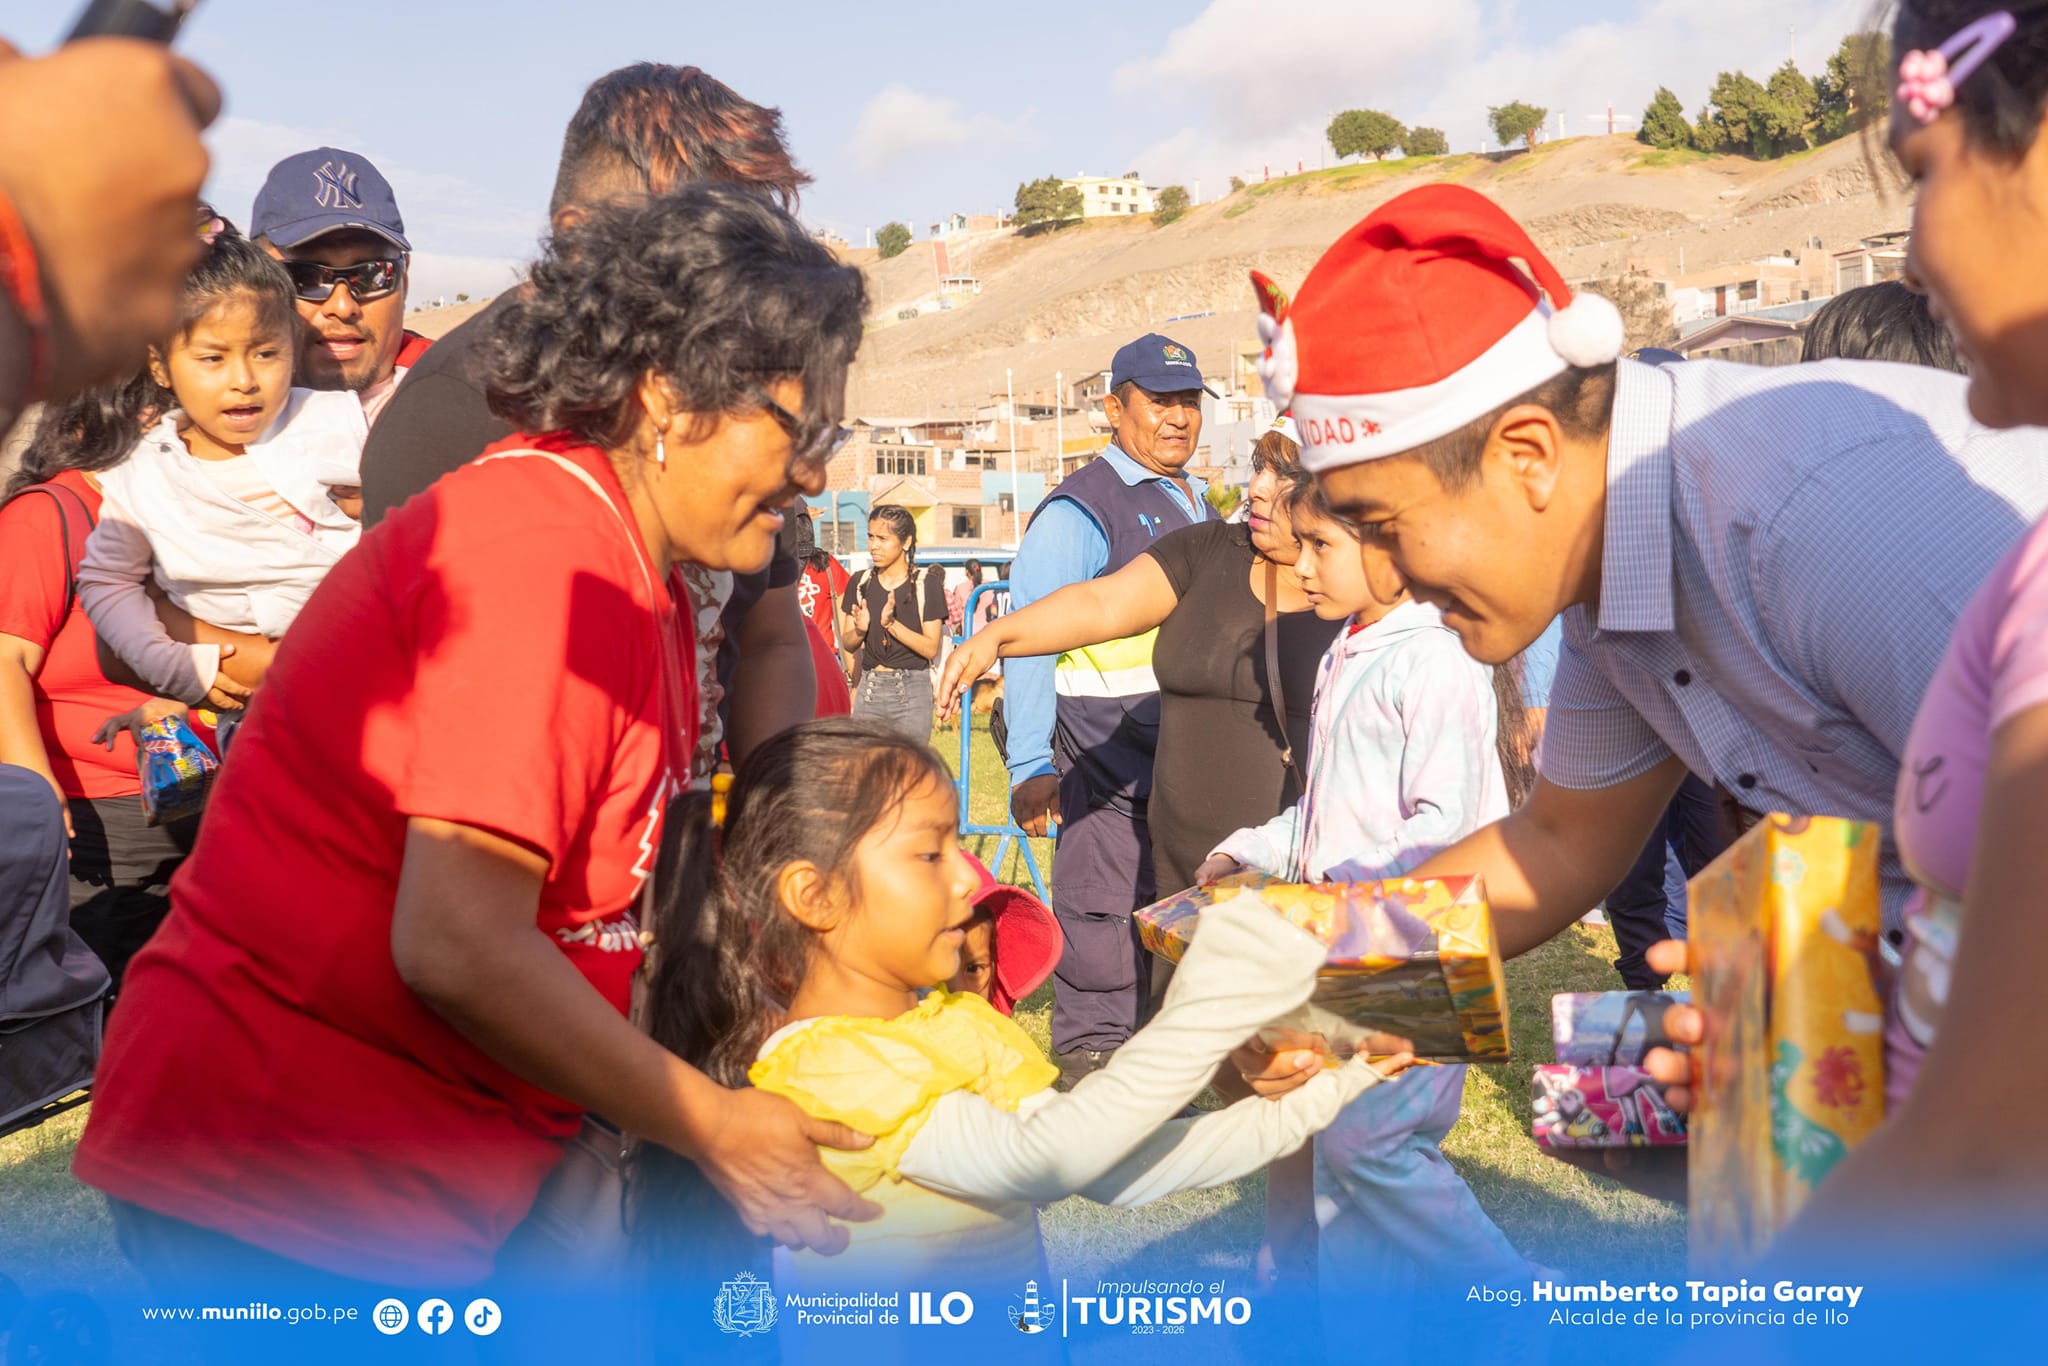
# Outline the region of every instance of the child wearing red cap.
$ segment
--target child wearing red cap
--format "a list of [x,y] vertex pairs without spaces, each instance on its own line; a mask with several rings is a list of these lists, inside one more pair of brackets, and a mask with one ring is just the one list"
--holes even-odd
[[962,851],[962,857],[979,879],[961,950],[960,969],[947,984],[947,991],[971,993],[985,999],[1005,1016],[1048,979],[1059,961],[1062,943],[1059,925],[1049,908],[1029,891],[999,882],[979,859]]

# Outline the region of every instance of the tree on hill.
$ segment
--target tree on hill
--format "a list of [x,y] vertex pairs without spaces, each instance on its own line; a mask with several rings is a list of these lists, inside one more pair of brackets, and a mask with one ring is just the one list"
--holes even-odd
[[1839,138],[1864,126],[1874,114],[1885,107],[1883,91],[1891,63],[1888,36],[1878,31],[1847,34],[1815,83],[1820,139],[1824,141]]
[[1703,113],[1698,131],[1704,140],[1700,143],[1703,150],[1745,153],[1759,157],[1772,156],[1770,138],[1765,129],[1765,112],[1771,101],[1770,91],[1742,72],[1721,72],[1709,94],[1708,110]]
[[1404,154],[1414,157],[1440,156],[1449,154],[1448,139],[1442,130],[1429,127],[1416,127],[1409,130],[1403,145]]
[[1245,189],[1245,182],[1240,176],[1233,175],[1229,177],[1229,189],[1232,194]]
[[1693,129],[1686,119],[1682,105],[1675,94],[1667,88],[1660,87],[1645,111],[1637,136],[1639,141],[1663,150],[1690,147],[1693,141]]
[[884,225],[876,234],[876,244],[880,259],[886,260],[901,255],[912,242],[912,232],[906,225],[898,221],[893,221]]
[[1548,109],[1516,101],[1505,105],[1489,108],[1489,120],[1497,140],[1504,149],[1516,141],[1523,141],[1531,151],[1536,146],[1536,135],[1548,117]]
[[1389,115],[1376,110],[1347,110],[1333,118],[1327,129],[1327,137],[1338,158],[1370,153],[1376,161],[1404,144],[1406,130],[1400,122]]
[[1767,89],[1769,99],[1762,110],[1763,130],[1770,141],[1775,155],[1816,145],[1819,116],[1818,102],[1814,85],[1789,60],[1771,76]]
[[1058,178],[1046,177],[1035,181],[1019,185],[1014,202],[1014,221],[1025,226],[1081,218],[1084,212],[1083,197],[1078,187],[1063,184]]
[[1190,198],[1185,188],[1178,185],[1164,187],[1155,197],[1155,209],[1152,218],[1155,225],[1164,226],[1173,222],[1184,216],[1190,207]]

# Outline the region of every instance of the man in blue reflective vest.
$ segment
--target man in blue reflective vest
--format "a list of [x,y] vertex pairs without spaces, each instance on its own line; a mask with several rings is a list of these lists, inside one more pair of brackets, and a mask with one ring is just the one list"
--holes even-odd
[[[1012,810],[1020,826],[1043,835],[1050,819],[1061,822],[1050,895],[1066,941],[1056,975],[1051,1044],[1067,1084],[1099,1066],[1140,1024],[1150,992],[1151,964],[1138,942],[1131,912],[1157,898],[1146,819],[1160,704],[1151,667],[1155,631],[1051,658],[1017,658],[1005,666]],[[1010,575],[1013,611],[1068,585],[1115,572],[1169,532],[1213,517],[1203,482],[1185,471],[1198,443],[1204,385],[1192,350],[1155,332],[1124,346],[1114,356],[1104,411],[1116,435],[1099,458],[1059,484],[1034,513]]]

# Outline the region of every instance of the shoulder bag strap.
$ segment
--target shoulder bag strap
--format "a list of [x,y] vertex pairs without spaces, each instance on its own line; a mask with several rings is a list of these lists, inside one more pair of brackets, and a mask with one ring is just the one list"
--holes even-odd
[[1268,687],[1281,737],[1281,758],[1284,766],[1305,792],[1305,779],[1295,760],[1287,730],[1288,718],[1280,667],[1277,601],[1277,565],[1269,560],[1265,568],[1265,591],[1263,636],[1268,679]]
[[75,491],[50,481],[23,488],[22,493],[41,493],[51,498],[58,514],[66,568],[66,599],[65,614],[67,618],[77,598],[77,577],[83,554],[83,545],[74,545],[70,522],[64,508],[65,494],[76,505],[82,517],[88,536],[95,525],[95,520],[89,507]]

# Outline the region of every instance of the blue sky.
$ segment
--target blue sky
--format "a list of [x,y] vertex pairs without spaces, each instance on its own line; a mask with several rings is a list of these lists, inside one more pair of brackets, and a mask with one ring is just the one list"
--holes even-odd
[[[591,78],[635,59],[700,65],[754,100],[781,106],[798,160],[816,177],[801,214],[854,240],[894,217],[917,231],[950,212],[1005,208],[1019,181],[1047,174],[1141,172],[1151,184],[1183,183],[1213,198],[1231,175],[1315,162],[1330,113],[1363,105],[1445,129],[1457,151],[1480,146],[1487,106],[1520,97],[1565,115],[1568,132],[1594,132],[1610,98],[1619,112],[1638,113],[1659,83],[1696,109],[1717,70],[1740,67],[1761,78],[1785,59],[1795,25],[1800,66],[1811,73],[1872,8],[1865,0],[1122,0],[1009,4],[676,3],[672,0],[358,0],[326,7],[284,0],[204,0],[180,44],[227,88],[227,113],[211,137],[216,205],[240,223],[268,166],[292,151],[329,143],[369,154],[393,180],[417,250],[414,294],[495,291],[538,240],[564,123]],[[0,0],[0,32],[30,52],[53,43],[79,5],[72,0]]]

